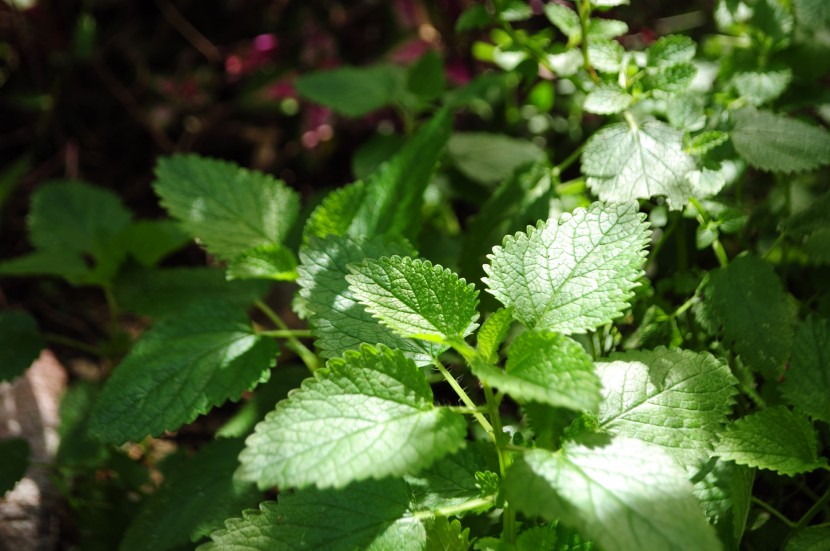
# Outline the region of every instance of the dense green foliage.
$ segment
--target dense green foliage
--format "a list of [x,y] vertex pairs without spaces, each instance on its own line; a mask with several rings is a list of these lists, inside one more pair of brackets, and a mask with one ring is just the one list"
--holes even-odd
[[[541,14],[520,0],[473,4],[458,19],[458,32],[481,32],[472,51],[492,69],[462,87],[449,89],[441,56],[431,51],[409,67],[384,63],[319,71],[296,79],[299,96],[351,118],[393,106],[405,121],[403,138],[380,135],[359,151],[364,164],[355,181],[309,204],[286,183],[264,173],[189,153],[159,158],[153,187],[171,220],[136,220],[114,194],[83,182],[51,182],[35,190],[28,222],[32,253],[0,262],[1,275],[53,277],[104,290],[113,315],[108,356],[118,364],[100,389],[78,384],[65,398],[61,465],[77,475],[107,468],[126,479],[148,475],[120,452],[132,442],[148,447],[229,402],[214,440],[189,457],[181,450],[153,468],[164,480],[145,496],[122,539],[123,549],[356,549],[466,550],[818,549],[830,539],[830,271],[830,133],[821,125],[830,123],[830,11],[822,1],[720,0],[713,15],[718,32],[700,39],[673,33],[650,42],[634,40],[620,8],[627,0],[584,0],[546,4]],[[19,376],[45,345],[33,317],[22,311],[0,313],[0,378]],[[524,110],[533,116],[513,134],[455,130],[461,117],[502,108],[508,121]],[[210,268],[158,267],[166,256],[194,239],[210,254]],[[132,343],[118,324],[121,311],[149,317],[152,325]],[[12,440],[1,444],[14,461],[1,478],[18,477],[27,450]],[[299,321],[284,321],[290,307]]]

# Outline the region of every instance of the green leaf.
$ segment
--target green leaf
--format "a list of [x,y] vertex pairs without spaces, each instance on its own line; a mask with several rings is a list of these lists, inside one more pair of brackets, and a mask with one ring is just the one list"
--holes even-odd
[[446,81],[444,64],[443,60],[435,50],[429,50],[424,54],[409,68],[407,76],[407,89],[423,101],[430,101],[439,97],[446,90]]
[[[413,510],[430,510],[460,508],[472,501],[482,497],[495,499],[495,495],[483,493],[476,477],[477,472],[498,472],[498,462],[492,447],[473,443],[452,454],[442,457],[426,468],[413,475],[408,475],[404,477],[409,485],[412,495]],[[483,508],[493,507],[491,503]]]
[[830,541],[830,526],[824,525],[822,526],[813,526],[802,529],[789,539],[784,547],[784,551],[826,551],[827,547],[827,542]]
[[411,255],[416,254],[405,241],[382,238],[358,239],[331,236],[324,239],[312,239],[307,246],[300,249],[299,281],[301,298],[306,301],[306,307],[310,313],[309,323],[321,356],[327,358],[341,356],[345,351],[358,348],[362,343],[381,344],[400,350],[419,365],[427,365],[447,347],[438,344],[406,339],[399,336],[372,316],[358,300],[349,286],[346,276],[349,272],[347,265],[360,262],[367,258],[376,258],[396,253]]
[[470,546],[469,536],[470,532],[470,528],[463,528],[459,520],[454,520],[451,522],[445,517],[436,517],[427,522],[427,534],[426,551],[467,551]]
[[782,221],[779,227],[782,232],[794,236],[803,236],[809,234],[815,230],[830,227],[830,190],[820,196],[813,199],[807,207]]
[[616,41],[599,39],[590,41],[588,45],[588,57],[592,66],[599,72],[610,73],[616,73],[620,71],[625,51],[622,45]]
[[789,86],[793,76],[790,68],[780,70],[762,72],[756,71],[738,72],[732,78],[731,83],[740,95],[748,100],[752,105],[759,106],[777,99]]
[[770,264],[750,255],[745,255],[737,258],[726,267],[711,271],[701,287],[702,300],[695,306],[695,313],[698,320],[713,332],[719,332],[721,327],[729,348],[735,350],[749,366],[771,379],[780,376],[790,353],[795,323],[795,313],[788,303],[787,296],[782,284]]
[[575,11],[565,5],[550,3],[544,5],[544,12],[549,21],[561,31],[567,37],[576,41],[581,38],[581,28],[579,16]]
[[74,284],[82,284],[88,280],[90,273],[90,268],[80,253],[69,251],[50,250],[46,251],[35,251],[31,253],[0,262],[0,276],[52,276],[61,277]]
[[513,308],[514,317],[529,327],[553,330],[564,334],[584,332],[610,322],[625,309],[640,276],[644,253],[650,232],[644,218],[633,203],[613,205],[594,203],[587,209],[578,209],[571,213],[528,228],[527,232],[505,237],[503,245],[494,248],[490,256],[491,264],[484,267],[488,277],[483,279],[490,293],[506,306]]
[[686,36],[680,35],[668,35],[657,40],[646,50],[647,61],[648,65],[655,67],[665,67],[685,63],[689,63],[694,58],[696,51],[696,44],[694,40]]
[[231,260],[227,268],[227,279],[231,280],[238,279],[265,279],[283,281],[292,281],[297,279],[297,261],[293,252],[286,246],[279,244],[269,244],[256,247]]
[[359,117],[396,102],[400,95],[403,83],[403,74],[401,68],[385,64],[378,64],[365,67],[342,67],[314,72],[298,77],[294,82],[295,89],[303,98],[326,106],[339,113],[349,117]]
[[605,8],[612,7],[629,4],[629,0],[590,0],[590,4],[595,7]]
[[683,133],[659,121],[646,121],[634,129],[626,123],[617,123],[602,128],[587,141],[582,157],[582,169],[587,177],[587,184],[603,201],[620,202],[664,196],[670,209],[679,210],[685,206],[689,198],[695,196],[695,192],[686,175],[696,168],[694,160],[683,151]]
[[97,440],[89,433],[88,428],[91,410],[100,393],[99,385],[88,382],[78,381],[68,387],[61,399],[59,415],[60,423],[58,428],[59,444],[56,460],[62,467],[71,468],[96,469],[102,467],[111,456],[108,446]]
[[27,441],[21,438],[9,438],[0,440],[0,456],[3,457],[3,467],[0,471],[0,498],[13,489],[19,480],[23,478],[28,467],[30,452],[30,447]]
[[374,316],[391,329],[403,337],[423,339],[443,343],[448,338],[468,336],[477,326],[476,321],[479,315],[476,309],[478,292],[472,284],[468,284],[451,271],[427,261],[405,257],[395,256],[364,260],[361,264],[350,264],[351,275],[346,276],[353,294]]
[[827,464],[826,459],[817,457],[817,433],[806,416],[791,411],[785,407],[779,406],[765,409],[742,418],[729,425],[721,435],[714,453],[724,460],[730,460],[742,465],[771,470],[789,476],[811,471]]
[[486,27],[490,21],[490,17],[485,5],[481,4],[472,4],[463,11],[456,22],[455,27],[455,31],[459,33],[466,31],[480,29]]
[[695,132],[703,129],[706,125],[706,118],[704,101],[699,94],[695,94],[689,91],[681,93],[675,93],[670,95],[666,101],[666,113],[667,119],[672,126],[678,129],[690,132]]
[[364,182],[357,182],[337,190],[328,195],[312,214],[304,229],[306,239],[313,236],[324,237],[330,234],[339,236],[368,237],[383,235],[398,235],[410,238],[416,237],[421,224],[420,213],[424,192],[449,136],[451,125],[450,112],[445,109],[440,111],[413,136],[389,162],[385,163]]
[[213,541],[199,547],[199,551],[255,550],[260,551],[293,551],[299,549],[325,549],[331,551],[351,551],[358,549],[369,551],[385,551],[393,549],[403,551],[423,551],[426,546],[426,532],[421,522],[410,515],[408,508],[409,498],[405,483],[398,479],[386,479],[379,481],[365,481],[351,485],[345,490],[319,490],[311,488],[291,493],[281,493],[279,503],[267,502],[260,504],[260,511],[245,510],[242,517],[226,521],[225,528],[210,535]]
[[257,246],[281,243],[294,223],[299,210],[299,196],[283,182],[263,173],[242,168],[233,163],[194,155],[176,155],[160,159],[156,168],[156,180],[153,185],[163,207],[193,236],[201,240],[209,252],[224,260],[230,260]]
[[726,142],[729,138],[727,133],[720,131],[705,131],[691,138],[687,151],[689,154],[701,156],[722,144]]
[[228,400],[235,400],[269,375],[269,369],[274,366],[278,347],[273,340],[257,336],[251,327],[243,311],[230,304],[216,301],[197,303],[174,318],[162,321],[146,332],[110,377],[93,412],[89,430],[105,441],[118,444],[131,440],[139,440],[148,435],[156,436],[167,430],[174,430]]
[[[620,87],[613,84],[599,85],[586,96],[583,108],[588,112],[605,115],[618,113],[625,110],[631,105],[633,98]],[[549,6],[553,6],[557,4],[549,4]]]
[[692,486],[676,463],[658,448],[635,439],[615,438],[610,443],[585,445],[568,443],[557,453],[544,450],[532,450],[520,456],[507,473],[504,491],[509,502],[528,515],[538,515],[551,520],[557,519],[578,529],[583,536],[593,540],[606,551],[641,549],[672,549],[683,550],[720,549],[720,544],[692,494]]
[[494,364],[498,363],[498,354],[500,346],[506,337],[513,320],[512,312],[506,308],[500,308],[488,317],[476,334],[478,352],[489,363]]
[[238,464],[237,457],[243,446],[242,440],[219,439],[206,445],[191,457],[178,461],[165,475],[164,482],[158,490],[145,500],[129,526],[119,547],[123,551],[154,549],[168,549],[198,540],[223,526],[223,521],[243,509],[254,505],[260,500],[260,494],[252,484],[232,479],[232,475]]
[[822,0],[793,0],[792,4],[794,13],[799,26],[809,29],[819,29],[830,20],[830,4]]
[[495,184],[510,176],[513,171],[524,164],[545,159],[545,154],[538,146],[527,140],[517,139],[505,135],[477,132],[453,133],[448,142],[448,158],[458,170],[473,181],[487,185]]
[[528,19],[533,16],[533,11],[530,5],[524,0],[507,0],[501,4],[499,16],[505,21],[522,21]]
[[39,357],[41,350],[46,346],[41,336],[34,318],[26,312],[12,310],[0,311],[0,382],[9,381],[23,374],[28,367]]
[[647,77],[646,84],[650,88],[672,93],[681,92],[689,87],[697,73],[697,69],[692,63],[685,63],[662,67]]
[[319,488],[333,487],[341,488],[354,481],[414,473],[463,446],[467,423],[461,415],[433,405],[432,392],[422,371],[400,352],[381,345],[377,348],[364,344],[358,351],[348,351],[340,358],[329,360],[326,369],[317,369],[314,379],[308,379],[257,426],[240,458],[242,464],[236,476],[255,481],[261,488],[315,485]]
[[387,135],[378,133],[368,139],[359,146],[354,153],[351,164],[353,173],[356,179],[364,179],[380,168],[383,163],[389,160],[399,151],[406,141],[404,137],[397,134],[391,134]]
[[731,136],[735,149],[750,165],[763,170],[788,173],[813,170],[830,162],[830,134],[827,130],[800,120],[766,111],[760,111],[748,107],[734,112],[734,126]]
[[147,267],[155,266],[158,262],[190,241],[190,237],[183,231],[177,223],[171,220],[140,220],[130,225],[118,239],[127,252],[141,264]]
[[507,360],[504,371],[490,365],[473,363],[473,373],[484,382],[501,390],[520,401],[533,401],[555,406],[579,410],[596,411],[600,398],[600,382],[594,372],[592,359],[578,342],[559,334],[547,331],[527,331],[518,336],[507,351]]
[[216,269],[197,267],[195,268],[171,268],[147,270],[132,270],[117,280],[114,292],[118,303],[124,310],[153,318],[174,317],[192,304],[213,300],[229,302],[245,310],[266,293],[269,285],[265,282],[252,280],[242,281],[227,281],[222,271]]
[[609,362],[598,362],[596,368],[603,388],[599,414],[600,427],[610,433],[643,440],[658,445],[684,468],[690,470],[709,457],[718,433],[726,422],[736,394],[737,381],[726,364],[705,352],[699,353],[677,349],[671,350],[662,347],[652,351],[633,351],[612,355]]
[[755,470],[731,462],[715,461],[710,470],[695,483],[694,492],[711,524],[715,527],[721,541],[727,549],[738,549],[745,529],[750,508]]
[[792,354],[781,391],[790,404],[814,418],[830,423],[830,362],[830,323],[825,319],[812,317],[799,324],[794,338]]
[[542,549],[552,551],[589,551],[596,548],[591,542],[581,538],[577,532],[558,522],[530,528],[519,534],[516,543],[517,551],[538,551]]
[[683,343],[683,339],[675,319],[669,315],[657,305],[651,305],[644,313],[634,332],[625,339],[623,346],[626,350],[637,349],[651,349],[662,345],[671,348],[679,347]]
[[589,39],[612,39],[625,34],[629,32],[629,27],[625,22],[611,19],[591,18],[588,25],[588,35]]

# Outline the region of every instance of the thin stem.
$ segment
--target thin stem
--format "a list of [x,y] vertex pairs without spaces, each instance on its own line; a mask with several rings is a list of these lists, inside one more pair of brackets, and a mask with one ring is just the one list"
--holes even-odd
[[90,353],[97,356],[101,356],[101,352],[99,348],[93,345],[63,335],[51,333],[42,333],[42,336],[49,342],[64,345],[79,350]]
[[[729,262],[728,257],[719,238],[716,237],[711,246],[721,267],[726,267]],[[695,197],[691,197],[688,201],[694,206],[698,213],[698,220],[701,225],[707,224],[710,222],[711,218],[702,203]]]
[[435,359],[433,363],[462,401],[472,413],[474,417],[495,443],[496,437],[493,427],[484,416],[478,411],[478,407],[460,385],[458,382],[439,360]]
[[468,511],[484,508],[492,507],[495,503],[495,496],[483,497],[470,500],[458,505],[451,506],[424,511],[417,511],[412,514],[412,517],[420,520],[424,520],[439,517],[446,517]]
[[169,0],[156,0],[156,3],[165,18],[181,35],[209,61],[213,63],[221,62],[222,56],[220,50],[197,29],[177,10]]
[[[505,435],[500,416],[498,405],[495,399],[492,389],[489,385],[483,384],[483,389],[488,410],[488,414],[492,423],[495,433],[495,441],[499,462],[500,474],[503,480],[507,470],[511,464],[512,460],[510,452],[505,449],[509,442],[505,442]],[[503,533],[505,541],[513,544],[516,540],[517,530],[515,509],[506,501],[503,508]]]
[[[287,337],[287,346],[297,354],[312,374],[318,367],[318,360],[315,354],[312,352],[295,337]],[[291,331],[285,322],[266,304],[260,300],[257,300],[254,305],[261,311],[280,329],[284,331]]]
[[578,159],[582,152],[585,146],[585,143],[583,143],[567,157],[561,162],[555,166],[552,170],[553,174],[558,178],[559,175]]
[[310,330],[291,329],[287,330],[282,329],[278,330],[269,330],[261,331],[257,334],[275,338],[290,338],[294,337],[299,338],[309,338],[313,336]]
[[796,527],[796,523],[793,522],[785,516],[779,511],[770,505],[763,501],[755,497],[752,497],[752,502],[764,509],[772,515],[778,519],[790,528],[793,529]]
[[639,126],[636,121],[633,115],[630,111],[624,111],[623,115],[625,119],[632,131],[638,130]]
[[[799,530],[807,526],[810,522],[830,500],[830,487],[812,506],[799,520],[794,527],[795,530]],[[830,467],[825,466],[825,469],[830,470]]]
[[680,306],[669,316],[672,318],[676,318],[684,313],[695,303],[697,299],[697,295],[694,295],[688,299]]
[[589,74],[594,83],[600,84],[600,80],[598,75],[592,66],[590,62],[588,51],[588,29],[590,14],[590,4],[588,0],[582,0],[578,2],[578,8],[581,31],[581,47],[584,67]]
[[120,310],[111,287],[109,286],[102,287],[107,304],[110,318],[110,335],[114,337],[116,335],[120,332]]

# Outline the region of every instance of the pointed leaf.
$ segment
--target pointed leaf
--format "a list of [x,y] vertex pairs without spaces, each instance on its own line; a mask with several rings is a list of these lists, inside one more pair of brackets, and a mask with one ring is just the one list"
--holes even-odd
[[729,461],[715,461],[711,470],[701,479],[695,482],[694,494],[698,499],[709,521],[716,529],[719,537],[727,549],[738,549],[745,530],[751,502],[755,470]]
[[308,379],[259,424],[240,457],[241,465],[238,475],[246,480],[255,480],[262,489],[274,485],[282,487],[294,486],[343,487],[353,481],[414,473],[441,457],[463,447],[467,424],[462,416],[446,409],[434,407],[432,392],[421,370],[400,352],[383,346],[376,348],[364,344],[359,350],[346,352],[343,357],[329,360],[326,369],[316,370],[314,379]]
[[513,320],[512,312],[506,308],[501,308],[490,315],[476,334],[477,344],[478,351],[487,362],[493,364],[498,363],[498,354],[500,346],[506,337]]
[[220,527],[225,519],[245,508],[257,504],[261,495],[252,484],[233,479],[233,474],[238,464],[237,457],[243,446],[242,440],[219,439],[206,445],[191,457],[181,460],[165,474],[164,482],[158,490],[145,500],[126,532],[119,548],[123,551],[154,549],[168,549],[200,539]]
[[759,111],[752,108],[744,108],[734,113],[734,126],[731,135],[735,149],[750,165],[763,170],[788,173],[813,170],[830,162],[830,132],[820,127],[796,119],[766,111]]
[[470,534],[470,528],[463,528],[459,520],[454,520],[450,522],[446,517],[436,517],[427,522],[427,534],[426,551],[467,551],[470,546],[469,536]]
[[612,433],[640,439],[660,446],[683,467],[691,469],[709,457],[718,433],[726,422],[736,393],[737,382],[727,365],[705,352],[698,353],[661,347],[653,351],[634,351],[612,355],[610,361],[597,363],[597,372],[602,383],[603,397],[599,413],[600,427]]
[[11,380],[23,374],[26,369],[39,357],[41,350],[46,346],[38,329],[36,321],[29,313],[21,311],[9,310],[0,312],[0,382]]
[[676,463],[658,448],[634,439],[616,438],[609,443],[589,445],[566,444],[558,453],[542,450],[533,450],[522,455],[509,470],[505,482],[505,490],[508,501],[527,514],[557,519],[578,529],[582,535],[593,540],[606,551],[641,549],[672,549],[683,550],[720,549],[720,544],[692,495],[692,486]]
[[0,276],[52,276],[61,277],[74,284],[86,283],[91,270],[80,253],[61,250],[52,250],[44,251],[38,250],[31,253],[16,257],[0,262]]
[[351,272],[346,278],[355,297],[365,306],[368,311],[401,336],[442,342],[447,338],[468,336],[477,326],[477,292],[472,284],[468,284],[451,271],[426,261],[404,257],[394,256],[365,260],[361,263],[348,266]]
[[602,200],[619,202],[665,196],[670,209],[681,210],[695,191],[685,175],[696,168],[694,160],[684,151],[681,132],[659,121],[646,121],[634,129],[626,123],[618,123],[604,127],[589,139],[582,155],[582,169],[587,177],[587,184]]
[[278,347],[274,340],[257,336],[251,327],[243,310],[224,302],[205,302],[194,305],[174,318],[162,321],[146,332],[110,377],[94,409],[89,430],[104,441],[118,444],[175,429],[228,400],[235,400],[269,374],[269,369],[274,366]]
[[319,490],[311,488],[291,493],[281,493],[279,502],[262,502],[259,511],[245,510],[242,517],[228,520],[225,528],[210,535],[213,541],[199,547],[199,551],[255,550],[260,551],[293,551],[299,549],[325,549],[329,551],[352,551],[356,549],[371,551],[425,551],[427,535],[421,522],[410,515],[408,508],[409,498],[405,483],[398,479],[386,479],[379,481],[365,481],[353,484],[344,490]]
[[514,236],[505,237],[503,245],[494,248],[489,258],[492,263],[484,267],[488,277],[483,279],[489,291],[506,306],[513,308],[514,317],[529,327],[536,327],[566,334],[583,332],[613,321],[625,308],[640,275],[646,245],[650,232],[635,204],[606,205],[594,202],[588,209],[578,209],[555,220],[551,219]]
[[161,219],[163,220],[139,220],[130,225],[119,238],[119,241],[132,257],[144,266],[150,267],[154,266],[161,260],[173,252],[181,248],[190,241],[190,237],[180,228],[179,224],[172,220]]
[[301,249],[299,272],[300,297],[306,301],[312,332],[316,338],[315,344],[324,358],[337,357],[346,351],[358,348],[362,343],[381,344],[400,350],[419,365],[427,365],[447,347],[435,343],[409,340],[399,336],[372,316],[357,299],[345,278],[349,272],[347,266],[353,263],[358,263],[367,258],[376,258],[396,253],[415,255],[410,245],[403,240],[382,238],[354,239],[343,237],[330,236],[324,239],[312,239],[307,246]]
[[792,355],[781,390],[785,398],[794,406],[814,418],[830,423],[830,363],[830,324],[826,319],[809,318],[804,322],[800,323],[794,339]]
[[359,117],[395,102],[403,88],[403,71],[398,67],[385,64],[380,64],[364,67],[343,67],[323,70],[300,76],[293,82],[297,92],[304,98],[326,106],[337,112],[350,117]]
[[544,13],[550,22],[560,30],[566,37],[576,39],[581,37],[581,29],[579,15],[572,9],[564,5],[560,4],[549,3],[544,5]]
[[294,223],[299,210],[299,196],[283,182],[263,173],[242,168],[233,163],[194,155],[176,155],[160,159],[157,166],[154,188],[166,210],[193,236],[201,240],[209,252],[224,260],[230,260],[256,246],[281,243]]
[[539,147],[532,142],[499,134],[477,133],[470,132],[464,133],[459,132],[452,135],[448,142],[448,158],[460,172],[472,180],[486,185],[495,184],[508,177],[516,169],[520,166],[545,159],[545,154]]
[[592,359],[577,341],[549,331],[526,331],[519,336],[508,349],[505,370],[488,365],[479,365],[474,362],[472,366],[473,371],[482,381],[503,391],[518,401],[533,401],[578,410],[596,411],[600,398],[600,382],[594,371]]
[[721,436],[714,453],[722,459],[734,461],[741,465],[771,470],[789,476],[811,471],[827,464],[826,458],[819,459],[817,452],[817,435],[810,421],[802,414],[794,413],[785,407],[780,406],[760,411],[740,419],[727,427]]

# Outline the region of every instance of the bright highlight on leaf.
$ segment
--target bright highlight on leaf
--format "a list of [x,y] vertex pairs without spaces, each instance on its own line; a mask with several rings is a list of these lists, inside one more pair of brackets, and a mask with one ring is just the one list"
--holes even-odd
[[643,440],[660,446],[684,468],[691,470],[707,459],[730,412],[737,382],[726,364],[705,352],[699,353],[673,349],[659,348],[653,351],[635,351],[612,355],[610,361],[597,363],[597,372],[603,388],[599,414],[600,427],[612,433]]
[[296,266],[297,262],[293,252],[286,246],[279,244],[260,245],[247,251],[230,262],[227,269],[227,279],[267,279],[281,281],[294,281],[297,277]]
[[326,369],[316,370],[314,379],[308,379],[259,424],[240,457],[241,465],[237,475],[246,480],[256,481],[260,487],[304,487],[309,486],[341,488],[354,481],[415,473],[437,459],[462,447],[466,433],[466,421],[461,415],[433,405],[433,395],[422,371],[399,351],[362,345],[359,350],[346,352],[343,357],[329,360]]
[[352,274],[345,276],[354,295],[372,314],[401,336],[442,342],[447,338],[468,336],[477,326],[477,292],[472,284],[468,284],[451,271],[423,260],[395,256],[390,258],[371,259],[348,266]]
[[211,253],[224,260],[231,260],[257,246],[281,244],[294,222],[299,210],[299,196],[283,182],[263,173],[244,169],[230,162],[189,155],[176,155],[160,159],[157,167],[154,188],[165,208],[193,236],[199,239]]
[[679,466],[657,447],[632,439],[618,437],[611,440],[583,445],[568,443],[558,453],[539,449],[522,454],[507,473],[505,488],[507,500],[528,515],[538,515],[550,520],[560,519],[564,523],[578,529],[582,535],[594,541],[606,551],[629,551],[633,549],[672,549],[693,551],[720,548],[715,532],[709,525],[692,493],[692,486]]
[[788,476],[808,472],[827,464],[826,458],[819,459],[817,452],[817,433],[805,415],[793,412],[783,406],[779,406],[759,411],[728,425],[722,434],[714,453],[724,460],[730,460],[742,465],[772,470]]
[[503,245],[495,247],[489,257],[491,264],[485,266],[487,290],[506,306],[512,307],[514,317],[529,327],[550,330],[565,334],[585,332],[610,322],[622,313],[642,272],[641,268],[650,231],[635,203],[611,204],[594,203],[587,209],[578,209],[555,220],[551,219],[514,236],[505,237]]

